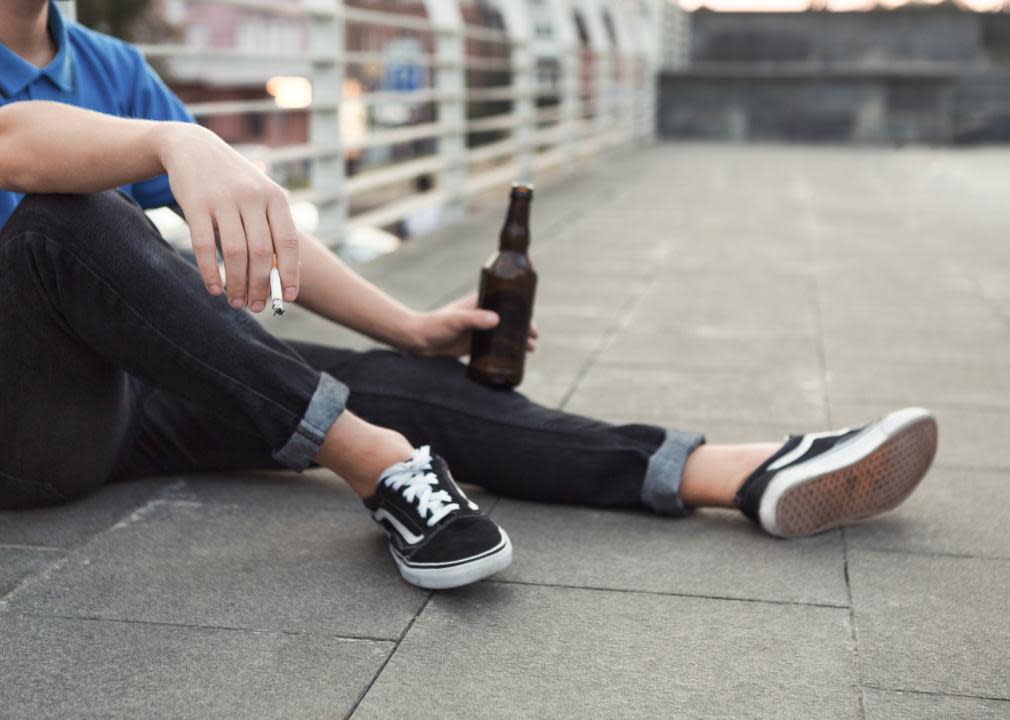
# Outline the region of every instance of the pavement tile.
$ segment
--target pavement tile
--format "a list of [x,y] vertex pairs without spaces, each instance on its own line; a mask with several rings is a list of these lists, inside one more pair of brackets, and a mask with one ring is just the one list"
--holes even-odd
[[98,720],[160,717],[203,719],[292,718],[334,718],[349,712],[393,647],[391,643],[349,640],[313,636],[55,618],[37,618],[0,613],[0,668],[0,696],[4,697],[0,715],[7,718]]
[[[851,363],[833,363],[828,374],[828,391],[831,401],[887,403],[902,405],[959,404],[1010,411],[1010,369],[1006,368],[927,363]],[[980,375],[986,379],[983,383],[979,381]]]
[[934,468],[911,497],[893,512],[847,529],[846,536],[850,548],[964,555],[1010,559],[1010,533],[1007,528],[1007,509],[1010,505],[1010,470],[1000,472]]
[[160,500],[189,501],[200,503],[217,503],[251,508],[284,507],[287,512],[295,512],[308,507],[318,510],[342,510],[356,512],[362,508],[361,502],[349,486],[332,473],[323,469],[314,469],[299,473],[288,471],[235,472],[200,475],[196,474],[178,478],[157,496]]
[[747,372],[733,369],[709,370],[679,370],[667,368],[634,368],[595,366],[584,377],[569,406],[573,412],[602,415],[604,419],[634,417],[641,422],[671,423],[684,415],[700,419],[795,424],[801,427],[824,424],[825,420],[823,386],[820,372],[812,369],[780,368],[774,373]]
[[[689,327],[709,333],[741,337],[815,337],[818,331],[818,321],[808,278],[773,279],[759,278],[766,285],[760,290],[757,281],[750,282],[737,275],[714,276],[682,272],[673,277],[664,273],[661,281],[645,295],[632,311],[627,322],[631,330],[664,332]],[[771,291],[780,282],[783,287]],[[762,300],[755,301],[755,294]]]
[[906,327],[878,327],[868,323],[861,326],[857,324],[847,331],[825,332],[824,341],[828,367],[841,370],[846,367],[874,367],[896,363],[946,363],[963,367],[968,374],[975,374],[978,367],[990,371],[995,368],[1004,372],[1010,365],[1010,331],[983,333],[971,325],[939,329],[935,328],[917,331]]
[[770,368],[794,367],[818,370],[820,365],[817,343],[814,338],[776,338],[744,337],[721,334],[711,335],[691,326],[662,333],[624,330],[617,334],[598,358],[599,365],[614,365],[627,367],[652,366],[675,368],[694,367],[708,369],[735,368],[768,372]]
[[95,533],[109,527],[141,505],[170,481],[163,479],[149,479],[135,482],[110,485],[83,499],[60,506],[42,509],[23,511],[0,511],[0,544],[66,547],[80,543]]
[[592,509],[554,506],[502,499],[492,515],[508,532],[515,548],[513,565],[499,577],[521,582],[679,594],[847,606],[842,541],[838,531],[790,542],[773,539],[736,512],[704,511],[683,519],[662,518],[645,511],[601,511]]
[[1007,589],[1010,585],[1010,561],[849,550],[848,559],[862,682],[875,687],[1010,699],[1010,617],[1007,613]]
[[660,717],[736,718],[859,718],[847,609],[840,609],[492,583],[485,583],[459,591],[435,594],[353,716],[355,720],[396,717],[428,718],[515,717],[575,718]]
[[[939,293],[928,302],[911,302],[899,305],[893,305],[874,302],[867,303],[856,300],[845,303],[835,302],[821,302],[822,324],[826,335],[857,337],[864,332],[894,331],[922,336],[967,328],[984,337],[1006,338],[1008,330],[1000,315],[980,297],[965,299],[958,294],[943,295]],[[858,250],[849,251],[853,258],[859,259]]]
[[239,505],[183,500],[157,500],[69,555],[65,562],[6,599],[13,610],[33,614],[167,623],[389,639],[397,638],[426,599],[425,593],[402,582],[387,549],[385,540],[366,513],[316,509],[311,495],[300,505],[250,503]]
[[62,556],[62,552],[50,549],[6,547],[0,545],[0,597],[11,591],[22,579],[37,571],[49,563],[58,559]]
[[937,695],[889,691],[864,688],[864,707],[866,720],[1006,720],[1010,715],[1010,701],[990,700],[968,697]]
[[[1004,440],[1010,436],[1010,411],[930,405],[937,419],[939,430],[939,441],[936,465],[969,468],[1010,470],[1010,444]],[[862,424],[900,406],[899,402],[888,405],[856,404],[835,402],[831,404],[833,422],[838,425]]]
[[599,346],[604,336],[619,324],[617,312],[613,310],[601,310],[597,306],[574,302],[565,304],[561,303],[550,304],[540,303],[536,306],[534,319],[544,340],[553,339],[560,341],[568,339],[577,347],[593,344]]

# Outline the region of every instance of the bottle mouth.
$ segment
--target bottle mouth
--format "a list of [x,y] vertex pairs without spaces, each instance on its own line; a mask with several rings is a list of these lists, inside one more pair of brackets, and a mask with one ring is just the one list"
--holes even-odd
[[515,194],[528,195],[532,195],[535,189],[534,184],[530,183],[516,181],[512,183],[512,192]]

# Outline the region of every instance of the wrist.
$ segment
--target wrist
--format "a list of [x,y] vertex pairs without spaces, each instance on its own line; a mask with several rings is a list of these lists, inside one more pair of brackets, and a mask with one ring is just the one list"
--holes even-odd
[[151,147],[157,160],[164,172],[169,172],[172,161],[179,151],[184,149],[191,144],[196,134],[207,131],[200,126],[190,123],[170,121],[153,121],[151,131],[149,135]]
[[417,354],[422,353],[426,348],[426,340],[423,327],[425,314],[408,309],[400,322],[396,338],[394,338],[394,345],[400,350]]

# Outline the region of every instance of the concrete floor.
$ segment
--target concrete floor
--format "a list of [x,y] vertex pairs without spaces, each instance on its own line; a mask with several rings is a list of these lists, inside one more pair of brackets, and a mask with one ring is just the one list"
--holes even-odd
[[[539,192],[534,219],[542,348],[531,360],[525,390],[539,401],[617,421],[638,420],[702,430],[712,442],[758,439],[863,421],[897,405],[924,404],[936,410],[942,432],[937,466],[903,508],[873,522],[793,543],[771,540],[734,514],[704,511],[679,522],[639,513],[548,507],[478,494],[479,501],[509,532],[517,549],[513,566],[494,580],[456,592],[428,593],[401,582],[372,523],[349,492],[323,474],[166,478],[115,487],[68,508],[0,516],[0,718],[448,718],[501,717],[868,718],[1010,718],[1010,210],[1006,190],[1010,151],[662,145],[616,159]],[[366,274],[409,303],[430,308],[468,289],[495,240],[503,209],[497,201],[485,212],[365,268]],[[367,346],[367,342],[295,312],[269,324],[282,335]]]

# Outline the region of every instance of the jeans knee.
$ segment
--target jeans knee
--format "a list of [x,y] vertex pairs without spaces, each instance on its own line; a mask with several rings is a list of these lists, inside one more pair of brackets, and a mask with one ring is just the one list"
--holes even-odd
[[[160,235],[142,210],[129,197],[118,191],[111,190],[97,193],[76,195],[62,194],[32,194],[25,197],[0,233],[0,238],[27,237],[45,238],[45,243],[79,251],[82,255],[93,256],[108,253],[121,257],[130,254],[131,250],[152,249],[152,239],[163,242]],[[30,247],[33,243],[23,243]]]

